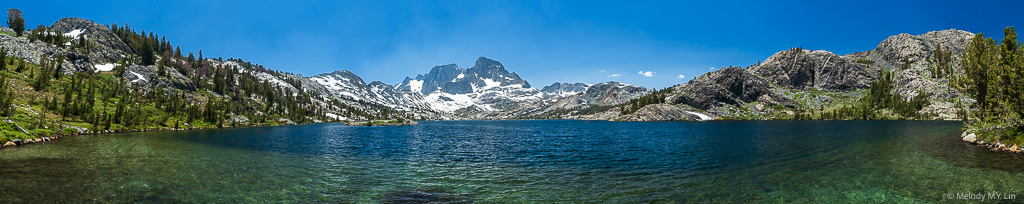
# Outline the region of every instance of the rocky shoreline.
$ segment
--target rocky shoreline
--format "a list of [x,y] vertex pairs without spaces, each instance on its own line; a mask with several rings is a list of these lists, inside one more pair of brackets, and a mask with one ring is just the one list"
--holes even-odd
[[374,120],[376,121],[363,121],[351,122],[345,123],[345,125],[350,126],[409,126],[418,125],[418,122],[410,120],[405,120],[400,122],[394,121]]
[[178,131],[199,130],[222,129],[256,127],[271,127],[278,126],[299,125],[301,124],[283,124],[279,125],[261,125],[247,126],[225,127],[219,128],[215,127],[207,128],[198,127],[190,128],[180,128],[158,129],[142,129],[114,130],[109,130],[97,132],[87,133],[63,134],[56,134],[49,137],[45,137],[26,139],[16,139],[7,141],[0,146],[0,150],[7,148],[39,143],[51,142],[64,137],[69,136],[94,135],[99,135],[121,133],[144,132]]
[[969,130],[962,133],[961,139],[966,142],[977,146],[986,148],[993,152],[1004,152],[1018,154],[1024,154],[1024,150],[1018,144],[1014,144],[1008,147],[1007,144],[1004,144],[999,141],[993,143],[978,139],[979,136]]

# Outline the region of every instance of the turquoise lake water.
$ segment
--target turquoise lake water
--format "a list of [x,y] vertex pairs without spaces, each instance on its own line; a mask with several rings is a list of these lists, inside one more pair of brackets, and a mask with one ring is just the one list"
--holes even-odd
[[351,127],[333,124],[169,132],[134,133],[67,137],[55,142],[0,150],[0,203],[21,202],[46,203],[86,202],[231,203],[276,202],[322,203],[407,203],[411,202],[490,203],[608,202],[617,203],[663,202],[819,202],[949,202],[952,194],[1002,193],[1022,197],[999,202],[1024,202],[1024,156],[991,152],[958,141],[962,125],[958,122],[922,121],[725,121],[703,122],[619,122],[559,120],[526,120],[522,121],[437,121],[402,127]]

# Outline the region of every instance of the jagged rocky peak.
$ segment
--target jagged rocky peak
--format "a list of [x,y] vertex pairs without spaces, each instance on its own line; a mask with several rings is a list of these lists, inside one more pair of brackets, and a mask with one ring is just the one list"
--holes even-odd
[[423,94],[428,94],[444,87],[445,84],[449,82],[454,82],[456,78],[464,77],[464,70],[455,64],[449,64],[445,65],[434,66],[426,75],[419,75],[415,78],[407,78],[397,86],[399,90],[406,90],[415,92],[419,92]]
[[500,86],[504,86],[516,84],[522,85],[522,88],[531,88],[530,84],[524,80],[521,79],[516,73],[507,71],[502,64],[498,61],[481,56],[477,60],[474,67],[470,68],[468,72],[475,74],[481,78],[479,79],[490,79],[494,81],[500,82]]
[[79,39],[84,37],[90,44],[90,51],[89,55],[95,63],[115,62],[125,55],[132,53],[131,49],[106,26],[96,23],[90,20],[75,17],[73,18],[62,18],[50,26],[50,29],[70,39],[74,42]]
[[484,91],[495,87],[516,86],[520,86],[517,88],[531,88],[529,83],[521,79],[515,72],[508,72],[500,62],[483,57],[481,57],[476,60],[475,66],[468,69],[463,69],[454,64],[443,65],[432,68],[430,72],[425,75],[419,75],[415,78],[407,78],[401,83],[397,85],[399,90],[407,90],[420,93],[426,95],[438,91],[450,94],[464,94]]
[[540,91],[551,96],[555,96],[562,97],[572,95],[586,91],[590,86],[589,84],[581,83],[562,83],[556,82],[551,85],[543,87]]
[[775,84],[788,88],[801,89],[801,90],[814,89],[832,91],[849,91],[866,88],[878,77],[881,69],[877,66],[855,62],[853,58],[842,57],[831,52],[822,50],[811,51],[797,48],[777,52],[760,64],[750,68],[751,72],[764,77]]

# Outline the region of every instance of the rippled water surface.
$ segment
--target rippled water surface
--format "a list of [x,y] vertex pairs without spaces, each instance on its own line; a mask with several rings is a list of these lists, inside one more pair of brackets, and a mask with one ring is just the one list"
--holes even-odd
[[526,121],[460,121],[428,122],[406,127],[350,127],[334,124],[175,132],[140,133],[67,137],[56,142],[0,150],[0,202],[269,202],[507,202],[609,202],[628,203],[665,201],[710,202],[932,202],[943,201],[948,193],[1015,193],[1024,201],[1024,156],[991,153],[959,142],[960,122],[904,121],[619,122],[555,120]]

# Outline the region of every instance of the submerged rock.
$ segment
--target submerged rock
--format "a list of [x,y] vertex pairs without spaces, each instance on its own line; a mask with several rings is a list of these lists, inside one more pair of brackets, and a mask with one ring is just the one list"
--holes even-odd
[[454,192],[444,189],[429,188],[425,189],[419,188],[415,188],[409,189],[396,190],[386,193],[381,203],[474,203],[474,201],[468,198],[466,195]]

